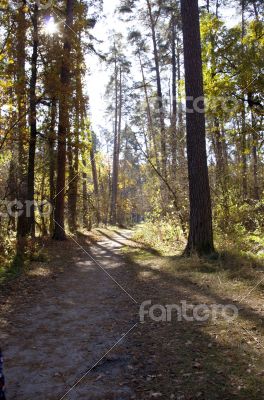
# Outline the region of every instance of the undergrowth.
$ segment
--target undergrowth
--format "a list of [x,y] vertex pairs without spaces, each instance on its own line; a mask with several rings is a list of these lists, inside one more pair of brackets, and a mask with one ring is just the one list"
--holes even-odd
[[9,281],[15,279],[28,270],[31,266],[31,262],[46,262],[47,257],[43,250],[41,243],[35,240],[36,241],[29,241],[27,244],[24,257],[22,258],[15,250],[15,245],[11,248],[9,253],[0,253],[0,285],[4,284]]

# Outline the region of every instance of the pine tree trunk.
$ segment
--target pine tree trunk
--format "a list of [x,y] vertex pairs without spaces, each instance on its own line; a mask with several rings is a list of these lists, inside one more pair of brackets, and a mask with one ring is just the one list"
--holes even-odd
[[[83,187],[82,185],[83,199],[83,207],[82,211],[83,221],[83,227],[88,230],[90,231],[92,226],[91,221],[91,217],[89,213],[88,206],[88,199],[87,180],[87,175],[85,171],[82,174],[82,181]],[[84,159],[83,160],[83,165],[85,169],[86,167],[86,163]]]
[[54,148],[56,136],[55,132],[56,116],[57,107],[56,104],[56,99],[54,96],[51,100],[50,123],[50,129],[48,137],[48,141],[49,163],[49,198],[51,210],[50,214],[49,229],[50,235],[54,229],[54,215],[55,193],[55,185],[54,187],[55,179],[55,153]]
[[177,53],[176,57],[177,63],[177,69],[178,91],[178,136],[177,140],[178,144],[178,154],[179,162],[181,165],[186,162],[186,158],[185,151],[186,146],[185,144],[186,142],[184,129],[183,114],[182,100],[180,92],[180,83],[182,78],[181,76],[180,55],[179,40],[177,37]]
[[27,233],[26,205],[25,202],[27,197],[26,180],[27,179],[26,172],[26,156],[25,145],[27,138],[26,115],[26,84],[25,65],[26,53],[25,49],[26,41],[26,24],[24,6],[22,6],[18,9],[17,18],[17,64],[17,85],[16,89],[18,112],[18,148],[19,176],[18,195],[18,199],[23,205],[23,212],[18,216],[17,227],[17,252],[20,257],[23,257],[25,240]]
[[77,203],[78,189],[78,185],[79,157],[79,133],[80,123],[79,118],[80,120],[79,104],[75,106],[75,111],[76,121],[75,126],[74,141],[72,141],[71,133],[68,137],[68,153],[69,175],[68,200],[68,222],[69,228],[71,232],[75,232],[77,228]]
[[[122,76],[121,67],[118,69],[117,63],[115,60],[115,125],[114,142],[113,161],[112,178],[111,197],[111,201],[110,220],[111,224],[115,225],[117,221],[117,202],[118,180],[119,165],[120,131],[121,125],[122,103],[122,84],[121,80]],[[118,72],[119,70],[119,80],[118,77]],[[119,88],[117,87],[119,83]]]
[[73,148],[72,135],[71,132],[68,136],[67,141],[67,145],[68,167],[68,171],[69,177],[68,179],[69,183],[67,196],[68,198],[68,221],[69,231],[74,232],[76,228],[76,211],[74,198],[75,196],[75,174],[73,162]]
[[216,13],[215,14],[218,19],[218,11],[220,6],[219,1],[220,0],[216,0]]
[[253,0],[253,6],[256,20],[258,21],[259,19],[259,14],[257,5],[255,0]]
[[221,134],[219,121],[217,117],[216,119],[215,117],[214,122],[213,139],[215,156],[216,160],[216,176],[218,185],[221,189],[222,190],[224,189],[223,184],[225,172],[224,157],[223,150],[223,146]]
[[96,206],[96,214],[97,224],[99,225],[101,221],[100,208],[100,198],[98,180],[97,172],[95,155],[94,142],[93,137],[92,140],[92,146],[90,152],[90,158],[92,170],[93,181],[94,191]]
[[252,133],[253,131],[252,138],[253,142],[252,147],[253,168],[253,198],[258,201],[260,198],[259,190],[258,173],[258,163],[259,165],[258,158],[258,150],[257,152],[258,146],[258,135],[256,131],[254,130],[256,129],[254,121],[254,117],[253,112],[251,112],[252,126]]
[[70,87],[71,79],[70,75],[71,45],[71,41],[73,21],[73,14],[74,0],[67,0],[66,7],[66,21],[64,31],[64,41],[62,61],[60,76],[61,86],[61,90],[59,104],[59,116],[58,139],[57,171],[56,199],[55,206],[55,211],[54,215],[55,225],[53,237],[56,240],[66,240],[66,235],[64,225],[65,197],[65,182],[66,160],[66,143],[67,133],[69,129],[69,105]]
[[153,47],[155,66],[156,79],[157,91],[157,100],[159,113],[160,131],[161,155],[161,164],[162,170],[161,172],[165,180],[167,177],[167,165],[166,142],[166,134],[164,116],[163,98],[161,85],[160,70],[159,56],[157,46],[155,26],[155,22],[153,16],[151,2],[147,0],[147,4],[150,21],[152,36]]
[[172,41],[172,57],[171,61],[172,67],[172,104],[171,127],[171,154],[172,166],[171,170],[172,174],[172,178],[175,186],[177,163],[177,155],[176,157],[177,149],[177,128],[176,124],[177,120],[177,109],[176,86],[176,77],[177,72],[176,67],[176,27],[175,16],[173,15],[171,19]]
[[246,119],[245,121],[246,115],[245,110],[245,106],[246,105],[242,104],[242,110],[241,117],[242,121],[241,130],[241,144],[242,164],[242,194],[243,200],[246,200],[248,195],[248,191],[247,172],[247,153],[246,155],[247,147],[246,126]]
[[[242,164],[242,195],[244,202],[247,198],[248,194],[247,171],[247,153],[246,155],[247,147],[246,122],[246,113],[245,104],[243,101],[242,107],[241,118],[242,122],[241,133],[241,142]],[[242,23],[241,21],[242,27],[242,38],[241,36],[242,44],[242,53],[244,56],[244,45],[243,41],[245,36],[245,0],[242,0],[241,4],[242,10]]]
[[77,202],[78,192],[79,170],[79,135],[81,124],[83,99],[82,86],[80,64],[81,66],[80,40],[80,36],[78,39],[77,50],[76,64],[75,71],[76,79],[75,88],[76,92],[74,109],[75,107],[75,128],[72,142],[70,134],[68,140],[69,145],[68,147],[69,169],[69,177],[68,200],[68,220],[69,228],[71,232],[75,232],[77,228]]
[[[186,109],[194,112],[186,112],[187,144],[189,184],[190,216],[190,222],[188,242],[185,252],[188,255],[193,252],[197,252],[199,255],[208,254],[214,251],[213,238],[211,202],[207,162],[205,132],[205,117],[204,112],[200,112],[195,109],[194,100],[198,98],[203,99],[203,84],[200,35],[199,16],[198,0],[181,0],[181,10],[183,29],[184,57],[185,73]],[[201,108],[202,100],[199,105]]]
[[148,128],[150,136],[150,138],[153,144],[154,153],[156,162],[157,169],[160,173],[160,161],[158,156],[158,152],[156,140],[156,134],[153,126],[153,122],[151,112],[149,98],[148,94],[146,81],[144,71],[144,70],[139,49],[138,56],[139,54],[139,59],[141,71],[143,84],[145,97],[147,108],[147,112]]
[[29,151],[28,158],[28,170],[27,193],[27,200],[29,201],[27,225],[27,231],[33,238],[35,235],[35,214],[34,195],[35,173],[35,165],[36,143],[37,138],[36,101],[37,68],[38,50],[38,6],[35,2],[33,17],[32,15],[33,31],[33,48],[31,60],[31,73],[29,93],[30,109],[29,117],[30,131]]

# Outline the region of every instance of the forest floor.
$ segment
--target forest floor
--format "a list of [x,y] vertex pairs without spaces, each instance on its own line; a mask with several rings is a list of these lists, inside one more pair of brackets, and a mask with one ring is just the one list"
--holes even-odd
[[[166,399],[189,400],[195,399],[210,400],[259,400],[263,399],[264,381],[263,302],[264,296],[263,291],[264,271],[260,265],[250,266],[241,259],[219,264],[217,260],[201,261],[197,259],[185,260],[176,255],[162,256],[156,251],[131,239],[132,232],[124,229],[100,229],[90,235],[80,234],[64,243],[49,242],[45,251],[49,259],[41,262],[34,262],[25,274],[9,284],[1,295],[0,341],[5,357],[5,371],[7,383],[7,400],[55,400],[68,399],[87,400]],[[141,303],[148,300],[157,305],[181,304],[182,300],[194,305],[231,304],[239,309],[238,317],[232,321],[221,318],[204,321],[180,321],[172,317],[172,321],[155,321],[146,315],[144,324],[139,321],[139,310]]]

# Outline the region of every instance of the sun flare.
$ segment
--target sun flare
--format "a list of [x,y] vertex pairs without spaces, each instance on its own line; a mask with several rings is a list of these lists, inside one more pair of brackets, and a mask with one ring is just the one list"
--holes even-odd
[[45,21],[43,31],[44,29],[44,33],[48,35],[52,35],[58,32],[58,24],[56,23],[55,22],[53,17],[50,17],[49,19]]

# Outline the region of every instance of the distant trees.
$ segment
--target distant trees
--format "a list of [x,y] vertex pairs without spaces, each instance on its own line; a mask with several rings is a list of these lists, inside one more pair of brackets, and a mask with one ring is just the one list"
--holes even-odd
[[60,80],[59,105],[58,141],[57,170],[57,176],[56,195],[54,216],[55,224],[53,238],[57,240],[65,240],[66,236],[64,224],[64,213],[65,183],[66,161],[66,146],[67,132],[69,135],[69,100],[71,92],[70,87],[71,79],[70,75],[72,62],[71,58],[73,18],[74,14],[74,0],[67,0],[66,7],[66,20],[64,30],[64,35],[63,52],[61,62]]
[[29,102],[30,106],[29,115],[30,135],[29,142],[28,165],[28,170],[27,177],[28,175],[27,186],[27,199],[31,204],[29,208],[29,214],[27,220],[27,233],[30,233],[34,238],[35,234],[35,212],[34,197],[35,189],[34,191],[35,179],[35,156],[36,152],[37,130],[37,97],[36,93],[37,77],[37,63],[38,59],[39,35],[39,8],[37,3],[35,2],[32,16],[33,38],[31,61],[31,73],[29,91]]
[[[34,237],[50,235],[59,240],[65,240],[67,231],[73,233],[80,228],[88,229],[100,223],[124,224],[139,221],[146,217],[159,221],[168,220],[187,239],[189,228],[189,239],[186,252],[208,253],[213,250],[211,213],[216,232],[254,232],[263,228],[260,216],[263,205],[263,120],[264,94],[262,73],[263,65],[263,2],[258,0],[221,0],[203,1],[198,11],[197,1],[182,1],[182,15],[179,1],[168,0],[120,1],[119,15],[125,25],[129,19],[127,35],[121,35],[117,28],[109,40],[109,50],[102,56],[101,45],[89,31],[102,16],[102,0],[83,2],[76,0],[62,0],[58,6],[58,16],[50,8],[48,12],[37,2],[20,4],[16,7],[5,2],[0,10],[1,36],[0,44],[0,169],[1,173],[0,196],[2,213],[6,200],[13,211],[0,218],[1,243],[23,258],[27,243],[34,242]],[[89,115],[89,87],[86,83],[87,60],[92,56],[101,59],[109,74],[106,95],[108,106],[100,128],[95,129]],[[225,5],[238,7],[241,19],[232,27],[227,26],[221,16]],[[185,86],[187,95],[196,97],[195,101],[188,99],[186,106],[202,108],[203,102],[198,101],[204,90],[206,99],[206,120],[201,112],[188,113],[184,121]],[[43,213],[47,203],[51,204],[52,213]],[[201,47],[199,33],[199,13],[200,17]]]
[[[0,188],[2,218],[0,222],[3,244],[7,237],[17,236],[17,246],[13,247],[22,262],[27,251],[27,244],[36,236],[53,235],[54,239],[62,240],[66,238],[65,230],[75,231],[82,222],[82,215],[78,208],[79,202],[86,201],[87,218],[97,223],[100,221],[100,210],[93,208],[93,202],[99,205],[99,191],[96,179],[96,153],[90,140],[91,135],[89,124],[85,123],[87,119],[88,98],[83,89],[83,79],[85,71],[83,34],[94,26],[97,18],[96,12],[101,10],[101,1],[88,2],[93,8],[93,18],[88,18],[87,11],[88,5],[75,0],[68,0],[60,3],[62,19],[65,8],[65,27],[58,22],[51,9],[48,14],[39,2],[18,4],[17,7],[4,2],[0,12],[0,20],[3,31],[3,37],[0,42],[0,85],[1,89],[0,104],[0,143],[1,153],[0,168],[3,178]],[[91,162],[85,168],[81,161],[82,156],[87,162],[90,158],[92,152]],[[87,188],[87,195],[79,197],[82,186]],[[94,49],[91,42],[88,49]]]
[[[188,13],[197,19],[191,20],[182,28],[184,18],[179,15],[179,2],[161,1],[145,1],[145,7],[140,7],[136,1],[122,2],[121,12],[127,14],[129,21],[135,20],[140,21],[136,30],[129,29],[128,36],[134,50],[133,63],[137,62],[138,74],[134,80],[135,91],[130,98],[130,127],[137,137],[142,154],[146,159],[148,178],[153,184],[148,186],[149,200],[155,216],[160,219],[168,216],[184,228],[190,226],[189,239],[186,254],[196,250],[200,253],[213,252],[211,196],[214,215],[214,226],[216,230],[230,231],[259,226],[259,217],[255,220],[253,209],[260,210],[263,197],[263,186],[260,181],[260,176],[263,169],[263,155],[261,149],[263,142],[263,85],[261,78],[261,64],[259,56],[263,54],[263,22],[260,17],[263,6],[260,1],[235,1],[230,3],[224,0],[203,1],[199,10],[196,2],[184,2],[183,6],[190,7]],[[184,82],[189,95],[196,96],[196,103],[198,110],[204,107],[198,96],[203,96],[202,79],[203,77],[206,102],[206,122],[200,113],[187,114],[186,127],[183,118]],[[230,29],[221,18],[223,9],[227,6],[240,7],[241,21]],[[192,46],[187,47],[185,58],[186,73],[182,65],[183,54],[182,39],[191,34]],[[153,100],[162,100],[162,109],[165,125],[164,137],[160,114],[161,109]],[[162,171],[162,157],[166,152],[166,177]],[[186,174],[186,158],[188,152],[189,183]],[[201,46],[199,42],[199,13],[201,20]],[[237,225],[240,218],[244,221],[242,227]],[[188,100],[187,105],[192,109],[192,101]],[[199,54],[202,44],[202,62]],[[166,198],[163,194],[165,189],[169,194]],[[165,153],[162,140],[165,136]],[[195,14],[190,13],[196,6]],[[199,173],[196,169],[199,164]]]
[[110,39],[114,42],[110,49],[110,56],[107,62],[112,68],[112,74],[111,74],[106,93],[111,102],[108,107],[108,112],[111,117],[113,128],[113,146],[112,169],[111,183],[110,206],[110,223],[114,225],[117,223],[118,215],[117,211],[118,203],[119,168],[120,159],[121,135],[126,98],[127,82],[127,77],[129,73],[129,64],[124,54],[122,46],[123,46],[122,39],[123,41],[122,35],[115,35]]
[[122,118],[122,78],[123,80],[122,71],[122,66],[118,62],[116,45],[114,44],[113,52],[114,74],[114,133],[113,156],[112,179],[111,201],[110,210],[110,222],[115,225],[117,221],[117,199],[118,185],[119,165],[120,145],[120,141]]

